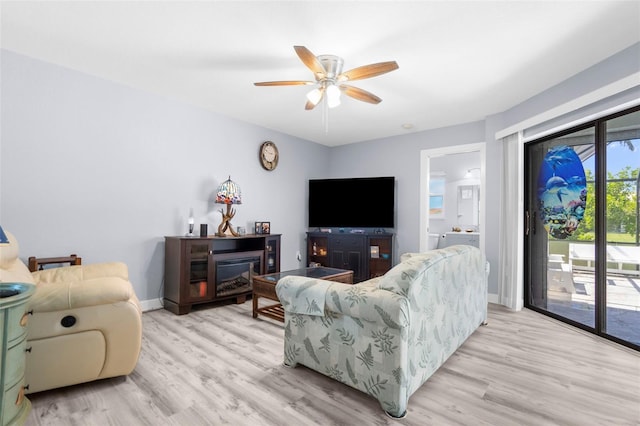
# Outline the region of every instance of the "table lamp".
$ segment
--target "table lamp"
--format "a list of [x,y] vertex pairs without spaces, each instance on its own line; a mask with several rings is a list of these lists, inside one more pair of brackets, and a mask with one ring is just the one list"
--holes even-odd
[[216,203],[226,204],[226,214],[223,209],[219,209],[222,215],[222,221],[215,236],[222,237],[228,236],[226,235],[227,230],[235,237],[240,236],[234,229],[231,223],[231,219],[235,216],[235,209],[231,208],[231,204],[241,204],[241,191],[239,186],[231,180],[229,175],[229,179],[220,184],[217,190]]

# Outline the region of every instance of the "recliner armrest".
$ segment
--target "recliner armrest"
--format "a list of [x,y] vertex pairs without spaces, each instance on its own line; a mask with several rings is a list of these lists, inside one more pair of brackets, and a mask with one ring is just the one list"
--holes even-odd
[[40,282],[33,297],[29,300],[29,308],[35,312],[48,312],[115,303],[129,300],[135,297],[134,291],[129,281],[120,277],[101,277],[76,281],[54,282],[46,283]]
[[128,270],[127,265],[121,262],[110,262],[106,263],[102,263],[54,268],[33,272],[32,275],[36,285],[44,283],[66,282],[87,280],[95,278],[108,277],[118,277],[128,281]]

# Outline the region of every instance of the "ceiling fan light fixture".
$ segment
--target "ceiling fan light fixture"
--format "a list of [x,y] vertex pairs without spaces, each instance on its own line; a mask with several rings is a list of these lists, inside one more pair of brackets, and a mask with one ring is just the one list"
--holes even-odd
[[320,100],[322,96],[322,91],[318,88],[314,88],[316,89],[311,90],[306,96],[309,102],[310,102],[314,105],[317,105]]
[[340,97],[340,93],[341,93],[339,88],[332,84],[328,86],[326,90],[327,94],[327,105],[329,108],[333,108],[339,106],[341,102]]
[[333,80],[342,73],[343,59],[337,56],[333,55],[318,55],[317,57],[322,66],[325,71],[321,76],[320,79],[325,78]]
[[340,83],[371,78],[398,69],[397,63],[393,61],[375,63],[354,68],[344,72],[342,71],[344,60],[336,55],[322,55],[316,56],[305,46],[293,46],[296,53],[305,66],[314,73],[315,82],[298,80],[255,82],[254,86],[286,86],[309,85],[318,84],[316,88],[307,93],[306,98],[305,110],[313,110],[326,97],[323,110],[326,112],[329,108],[334,108],[341,104],[341,92],[354,99],[372,104],[379,104],[383,100],[372,93],[354,86]]

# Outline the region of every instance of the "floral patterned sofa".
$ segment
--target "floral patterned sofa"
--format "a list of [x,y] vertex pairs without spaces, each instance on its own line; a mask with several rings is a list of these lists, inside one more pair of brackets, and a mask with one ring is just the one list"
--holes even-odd
[[459,245],[428,252],[402,255],[400,263],[383,276],[353,285],[295,276],[285,277],[277,283],[276,292],[285,310],[284,364],[293,368],[299,363],[341,382],[360,390],[378,399],[384,411],[392,417],[405,417],[409,397],[442,365],[487,318],[487,279],[488,265],[481,251],[472,246]]

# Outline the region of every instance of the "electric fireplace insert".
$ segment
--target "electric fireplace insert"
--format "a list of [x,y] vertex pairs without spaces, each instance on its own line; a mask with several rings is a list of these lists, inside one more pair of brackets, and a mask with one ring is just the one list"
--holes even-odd
[[245,293],[252,290],[253,277],[261,274],[263,259],[263,251],[250,251],[246,252],[239,252],[214,255],[215,269],[215,287],[216,297],[223,297],[238,294]]

